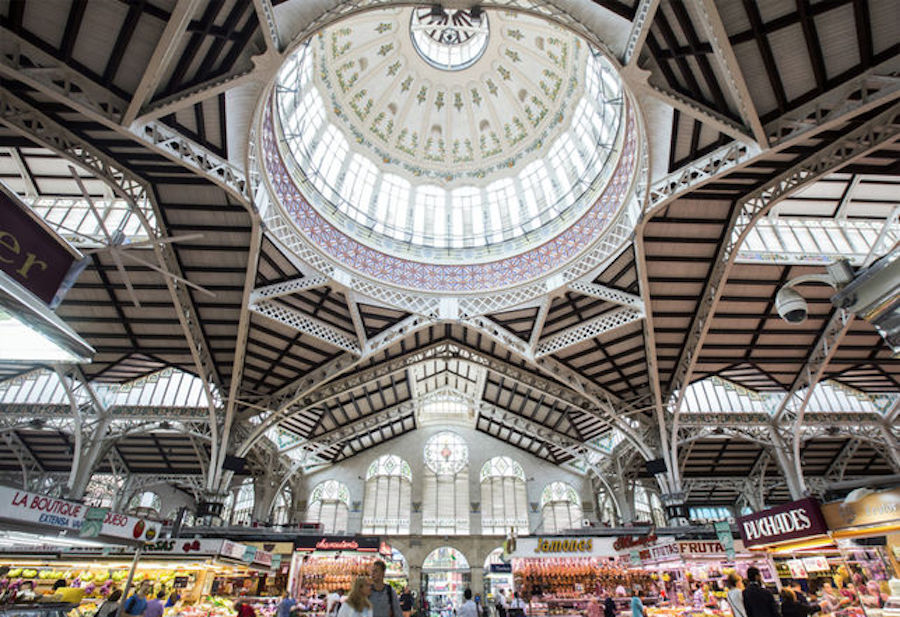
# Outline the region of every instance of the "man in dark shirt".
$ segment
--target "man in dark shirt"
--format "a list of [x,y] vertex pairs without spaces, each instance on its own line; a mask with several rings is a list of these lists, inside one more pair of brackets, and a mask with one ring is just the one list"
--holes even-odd
[[776,602],[773,594],[762,585],[762,578],[759,569],[751,566],[747,571],[747,584],[743,592],[743,598],[746,611],[748,617],[780,617],[780,611]]
[[412,612],[413,604],[413,597],[408,587],[405,587],[399,598],[400,605],[403,617],[410,617]]

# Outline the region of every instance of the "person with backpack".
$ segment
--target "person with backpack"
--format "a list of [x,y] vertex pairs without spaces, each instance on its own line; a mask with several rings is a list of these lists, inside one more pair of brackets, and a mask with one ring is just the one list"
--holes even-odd
[[369,597],[372,607],[372,617],[402,617],[402,611],[397,594],[391,586],[385,583],[384,579],[386,570],[385,562],[381,560],[377,560],[372,564],[371,573],[372,589]]
[[149,581],[145,580],[140,583],[136,593],[129,597],[126,601],[123,607],[123,614],[129,617],[141,617],[144,613],[147,607],[148,601],[147,596],[153,592]]

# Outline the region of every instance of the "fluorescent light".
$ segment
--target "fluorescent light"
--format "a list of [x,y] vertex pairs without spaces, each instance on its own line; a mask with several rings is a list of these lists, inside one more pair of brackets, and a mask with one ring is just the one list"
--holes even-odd
[[30,327],[14,316],[0,309],[0,340],[4,341],[0,349],[0,361],[74,362],[80,362],[80,358],[58,345],[38,331]]

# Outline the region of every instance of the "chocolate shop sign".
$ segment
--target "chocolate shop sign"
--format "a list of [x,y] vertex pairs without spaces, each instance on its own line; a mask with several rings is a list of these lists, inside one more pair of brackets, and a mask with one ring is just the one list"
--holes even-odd
[[803,539],[827,534],[827,529],[817,501],[812,498],[806,498],[801,500],[738,518],[738,525],[745,547],[758,547]]

